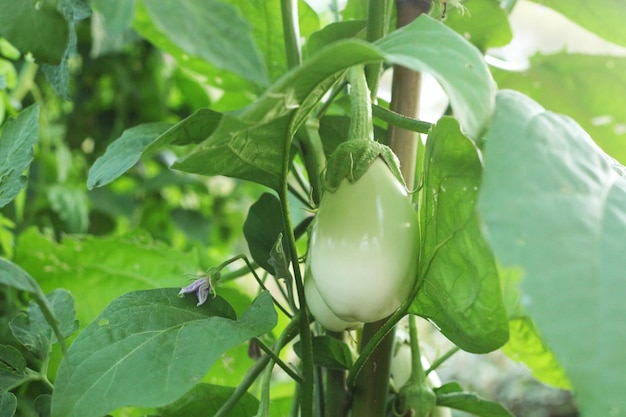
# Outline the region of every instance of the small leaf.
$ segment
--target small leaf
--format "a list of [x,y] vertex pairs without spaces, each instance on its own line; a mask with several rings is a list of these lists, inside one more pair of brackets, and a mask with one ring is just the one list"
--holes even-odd
[[262,292],[239,320],[235,320],[232,308],[219,295],[200,307],[196,307],[194,299],[177,297],[178,289],[161,289],[128,293],[113,301],[94,322],[89,325],[74,341],[59,368],[52,401],[52,417],[98,417],[121,406],[160,407],[174,401],[194,386],[208,371],[216,360],[229,349],[251,338],[269,331],[276,325],[277,316],[269,293]]
[[[40,307],[37,303],[30,301],[27,312],[20,312],[10,323],[11,330],[16,339],[25,347],[41,360],[47,358],[50,353],[51,345],[57,341],[56,337]],[[58,321],[59,330],[64,338],[68,337],[76,331],[78,326],[74,309],[74,299],[67,290],[57,289],[46,296],[49,304],[54,315]]]
[[626,186],[625,169],[605,154],[573,120],[547,111],[534,101],[518,92],[504,90],[498,93],[496,112],[486,140],[484,156],[485,170],[478,207],[485,224],[487,238],[503,266],[520,268],[524,275],[521,283],[525,308],[534,320],[540,333],[566,371],[572,383],[583,416],[616,416],[626,413],[626,383],[622,347],[626,342],[626,327],[622,324],[626,313],[626,293],[624,243],[626,232]]
[[508,320],[501,293],[497,266],[493,254],[482,236],[480,224],[475,207],[481,179],[482,167],[478,152],[473,143],[460,133],[458,123],[455,119],[444,117],[433,127],[427,141],[424,162],[425,181],[421,193],[420,213],[422,236],[421,250],[424,261],[418,272],[421,281],[419,292],[410,309],[411,312],[433,320],[445,336],[464,350],[476,353],[485,353],[496,349],[505,343],[508,337]]
[[87,185],[89,189],[106,185],[116,179],[137,163],[144,151],[149,145],[157,140],[167,129],[171,127],[171,124],[158,122],[139,125],[128,129],[123,132],[122,136],[113,142],[107,149],[104,155],[97,159],[90,169],[88,177]]
[[[352,367],[353,361],[351,351],[347,344],[335,338],[328,336],[315,336],[312,341],[313,347],[313,360],[316,365],[331,369],[348,370]],[[293,346],[294,352],[301,358],[301,342],[297,341]]]
[[[185,416],[189,417],[214,415],[231,396],[234,392],[236,388],[201,383],[195,386],[181,398],[169,405],[159,410],[160,417],[174,417]],[[246,392],[237,402],[233,409],[225,416],[232,417],[250,417],[254,416],[259,406],[259,401],[251,394]]]
[[0,345],[0,391],[10,390],[18,386],[27,381],[29,377],[26,373],[26,360],[20,352],[15,347],[8,345]]
[[21,111],[18,115],[16,119],[9,121],[3,126],[0,138],[0,207],[3,207],[13,200],[16,196],[26,184],[26,179],[23,175],[24,171],[29,167],[33,157],[33,146],[38,138],[38,126],[39,106],[35,104]]
[[9,40],[13,45],[24,53],[31,52],[37,61],[41,63],[56,64],[60,63],[66,49],[68,42],[69,31],[68,24],[61,13],[54,7],[53,3],[34,0],[0,0],[0,8],[2,12],[0,16],[0,36]]
[[441,387],[433,389],[437,397],[436,406],[453,408],[467,412],[479,417],[515,417],[508,410],[498,403],[486,400],[472,393],[457,391],[462,388],[454,382],[450,384],[446,384]]
[[11,392],[0,392],[0,417],[14,417],[17,407],[17,399],[15,395]]
[[305,45],[307,54],[310,56],[329,44],[344,39],[355,37],[360,31],[364,32],[367,22],[364,20],[346,20],[332,23],[312,34]]
[[37,413],[38,413],[38,417],[50,417],[51,413],[51,395],[47,394],[43,394],[36,397],[34,403],[34,407]]
[[283,243],[283,236],[281,232],[278,237],[275,243],[270,251],[270,257],[268,262],[274,270],[274,274],[276,278],[281,278],[288,281],[292,281],[292,277],[291,273],[289,269],[290,262],[288,253],[285,251],[285,247]]
[[52,328],[55,334],[60,341],[62,349],[65,350],[64,337],[57,320],[52,310],[52,306],[35,280],[25,271],[17,265],[0,257],[0,283],[29,293],[39,307],[47,322]]
[[[250,208],[249,212],[243,227],[243,232],[249,248],[251,255],[255,262],[272,275],[276,274],[275,268],[270,262],[272,255],[271,253],[279,237],[284,234],[284,231],[281,206],[279,200],[273,195],[265,192]],[[286,242],[282,242],[283,253],[288,253]]]

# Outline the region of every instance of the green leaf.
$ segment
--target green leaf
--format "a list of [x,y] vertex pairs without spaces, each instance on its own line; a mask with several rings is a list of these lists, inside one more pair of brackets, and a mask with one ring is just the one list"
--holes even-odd
[[508,337],[508,321],[502,298],[497,267],[493,254],[481,234],[481,227],[475,208],[482,171],[480,157],[473,143],[460,133],[457,120],[445,116],[433,127],[427,141],[424,162],[425,179],[421,194],[420,213],[422,237],[421,250],[421,264],[418,274],[421,284],[418,294],[409,311],[433,320],[445,336],[467,352],[485,353],[496,349],[505,343]]
[[385,59],[415,70],[424,70],[433,74],[447,90],[454,109],[464,128],[473,135],[480,133],[492,113],[495,85],[478,50],[446,26],[428,17],[421,17],[413,23],[391,34],[374,45],[355,40],[340,41],[329,45],[283,76],[258,100],[235,116],[224,117],[220,125],[209,138],[188,155],[178,160],[172,167],[188,172],[205,175],[225,175],[256,182],[278,190],[282,181],[282,165],[286,141],[290,141],[296,131],[306,119],[313,107],[336,81],[343,75],[343,71],[351,66]]
[[359,32],[364,31],[367,23],[365,20],[347,20],[345,21],[335,22],[328,25],[311,35],[305,46],[306,53],[310,56],[329,44],[344,39],[355,37]]
[[[284,229],[280,202],[276,196],[265,192],[250,208],[249,212],[243,227],[244,236],[247,242],[250,253],[255,262],[272,275],[276,274],[274,267],[270,264],[271,252],[280,235],[284,235]],[[288,253],[288,248],[286,242],[283,242],[283,253]]]
[[15,395],[11,392],[0,392],[0,417],[14,417],[17,407],[17,399]]
[[167,37],[189,55],[200,58],[218,67],[232,72],[262,86],[267,85],[268,81],[267,71],[253,39],[250,24],[239,15],[234,7],[219,0],[180,0],[176,2],[165,2],[158,0],[143,0],[142,4],[157,28]]
[[626,28],[623,23],[623,17],[626,12],[626,4],[621,0],[610,0],[604,1],[600,4],[583,0],[570,0],[565,2],[557,0],[532,0],[537,3],[542,4],[555,10],[584,28],[610,41],[626,46]]
[[[30,301],[27,312],[21,312],[16,315],[10,323],[10,327],[13,334],[17,340],[37,357],[42,360],[46,359],[50,353],[51,345],[57,341],[56,337],[41,309],[37,303]],[[78,323],[74,309],[74,300],[71,294],[67,290],[61,289],[57,289],[46,296],[51,309],[58,321],[59,330],[64,338],[68,337],[78,329]]]
[[87,185],[89,189],[106,185],[116,179],[137,163],[147,147],[158,139],[172,124],[167,123],[158,122],[139,125],[125,130],[120,138],[114,141],[107,149],[104,155],[97,159],[90,169],[88,177]]
[[42,2],[35,0],[23,0],[19,1],[7,0],[0,0],[0,8],[2,12],[0,16],[0,36],[5,37],[14,46],[24,53],[31,52],[36,60],[41,63],[46,63],[55,65],[60,63],[68,44],[69,34],[68,23],[51,2]]
[[385,59],[395,64],[401,65],[416,71],[428,72],[439,82],[448,95],[451,105],[464,133],[474,139],[480,136],[490,119],[494,109],[496,86],[479,50],[458,34],[440,22],[424,14],[408,25],[391,33],[374,44],[385,53]]
[[[316,365],[331,369],[348,370],[351,368],[353,363],[351,351],[347,344],[335,338],[328,336],[315,336],[312,341],[313,347],[313,360]],[[293,346],[294,352],[301,358],[301,342],[297,341]]]
[[626,109],[620,97],[626,96],[626,57],[604,56],[562,53],[550,55],[537,55],[531,58],[529,68],[522,72],[510,72],[494,69],[493,73],[499,86],[516,90],[526,94],[551,111],[567,114],[578,122],[591,135],[601,148],[622,163],[626,163],[626,149],[623,145],[624,135],[624,120],[626,120]]
[[16,196],[26,184],[26,179],[23,175],[24,171],[28,168],[33,158],[33,146],[38,137],[38,124],[39,106],[35,104],[21,111],[18,115],[16,119],[9,121],[3,126],[0,138],[0,207],[3,207],[13,200]]
[[511,413],[500,404],[490,401],[484,399],[475,394],[462,391],[462,389],[458,384],[453,382],[433,389],[437,397],[436,405],[442,407],[448,407],[468,412],[479,417],[515,417]]
[[18,386],[27,381],[29,377],[26,373],[26,360],[22,355],[15,347],[7,345],[0,345],[0,391],[10,390]]
[[500,6],[500,0],[483,0],[463,3],[463,7],[467,9],[461,13],[454,10],[449,10],[445,21],[446,25],[450,27],[463,36],[484,53],[489,48],[504,46],[511,42],[513,37],[507,14]]
[[83,326],[90,322],[115,298],[128,291],[169,286],[184,286],[186,274],[194,273],[200,270],[197,255],[178,251],[162,243],[156,242],[145,233],[137,232],[115,237],[67,236],[57,243],[42,235],[35,229],[29,229],[21,234],[17,242],[15,260],[37,278],[39,283],[46,292],[61,287],[68,289],[76,299],[77,318]]
[[193,387],[208,371],[216,360],[229,349],[251,338],[270,331],[276,323],[277,318],[269,293],[262,292],[239,320],[235,320],[233,308],[218,296],[199,308],[195,306],[195,301],[190,298],[178,298],[176,289],[160,289],[128,293],[113,301],[98,318],[81,333],[71,346],[58,371],[52,402],[52,417],[96,417],[123,406],[158,407],[171,403]]
[[[181,416],[192,417],[201,417],[215,414],[220,408],[231,396],[234,392],[235,388],[216,385],[202,384],[198,384],[181,398],[172,404],[160,409],[159,412],[161,417],[177,417]],[[259,405],[259,401],[251,394],[246,392],[238,401],[230,412],[225,416],[232,417],[251,417],[255,415]]]
[[479,210],[486,226],[487,238],[504,267],[517,266],[524,272],[522,286],[526,309],[535,321],[540,333],[566,370],[574,387],[582,416],[617,416],[626,413],[624,369],[622,347],[626,341],[626,331],[622,318],[626,316],[626,283],[622,277],[626,267],[623,238],[626,233],[626,170],[601,151],[579,125],[569,118],[546,111],[538,104],[522,94],[511,91],[501,91],[498,95],[495,116],[487,137],[484,157],[485,169],[479,204]]

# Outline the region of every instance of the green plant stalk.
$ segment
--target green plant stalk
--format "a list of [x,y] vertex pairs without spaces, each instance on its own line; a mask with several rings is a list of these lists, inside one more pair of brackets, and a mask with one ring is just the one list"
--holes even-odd
[[461,350],[458,346],[454,346],[454,347],[450,349],[446,352],[440,357],[432,363],[430,367],[426,370],[425,369],[425,374],[427,375],[435,370],[442,364],[459,351]]
[[348,69],[347,75],[350,86],[351,120],[348,135],[348,140],[374,140],[373,134],[372,113],[370,95],[365,76],[364,71],[362,66],[355,66]]
[[20,71],[15,88],[12,91],[10,97],[11,101],[21,102],[27,93],[33,88],[34,84],[34,80],[38,69],[38,65],[34,61],[30,59],[26,59]]
[[[229,398],[220,408],[214,416],[215,417],[224,417],[228,415],[233,408],[254,382],[270,362],[272,357],[266,355],[260,358],[250,370]],[[273,349],[278,352],[291,340],[295,337],[297,333],[296,331],[300,322],[299,315],[296,315],[285,328],[274,344]]]
[[300,375],[290,367],[274,352],[257,337],[252,339],[259,347],[259,348],[269,356],[275,364],[276,364],[295,381],[298,383],[302,383],[302,379]]
[[[389,0],[369,0],[368,13],[366,32],[366,40],[372,43],[385,36],[386,32],[389,15]],[[365,68],[366,80],[371,92],[370,99],[376,103],[379,80],[382,70],[382,62],[367,64]]]
[[285,46],[287,62],[288,68],[293,68],[301,64],[300,32],[299,28],[298,11],[297,0],[281,0],[282,23],[283,27],[283,35]]
[[411,372],[408,383],[424,385],[426,380],[426,375],[423,368],[421,360],[421,355],[417,330],[417,323],[415,315],[408,315],[409,327],[409,331],[411,351]]

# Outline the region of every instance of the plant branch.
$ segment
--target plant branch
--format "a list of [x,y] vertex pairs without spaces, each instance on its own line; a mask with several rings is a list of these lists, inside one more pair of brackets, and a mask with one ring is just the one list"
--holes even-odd
[[[369,3],[367,24],[366,31],[366,40],[369,42],[374,42],[385,36],[386,32],[389,15],[389,0],[371,0]],[[367,82],[371,92],[371,100],[375,102],[377,98],[377,93],[379,81],[382,70],[382,62],[366,64],[365,71]]]
[[427,134],[434,124],[408,117],[377,105],[372,105],[372,115],[381,119],[394,126],[414,132]]

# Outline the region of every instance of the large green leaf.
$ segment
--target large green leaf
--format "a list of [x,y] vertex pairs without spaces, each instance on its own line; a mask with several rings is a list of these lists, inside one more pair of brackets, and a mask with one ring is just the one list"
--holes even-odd
[[166,245],[154,241],[144,233],[134,233],[118,237],[65,237],[59,244],[40,234],[34,229],[29,229],[20,235],[16,247],[15,261],[37,278],[43,289],[48,292],[60,287],[68,289],[76,299],[76,310],[78,318],[83,326],[90,322],[115,298],[128,291],[169,286],[185,286],[185,274],[196,273],[199,269],[197,255],[174,250]]
[[7,122],[3,127],[0,137],[0,207],[7,205],[19,193],[26,183],[26,178],[23,174],[33,160],[33,146],[38,137],[38,125],[39,105],[33,105],[19,113],[16,119]]
[[67,21],[51,2],[42,2],[35,0],[23,0],[19,1],[9,0],[0,0],[0,36],[6,38],[16,47],[25,53],[30,52],[39,63],[59,64],[65,52],[68,42],[69,30]]
[[102,314],[79,335],[70,348],[59,369],[52,401],[52,417],[97,417],[122,406],[158,407],[171,403],[193,387],[208,371],[216,360],[229,349],[251,338],[270,331],[276,323],[277,318],[270,295],[266,292],[261,293],[240,319],[236,320],[232,308],[220,297],[211,298],[205,305],[197,307],[191,297],[180,299],[175,289],[160,289],[128,293],[113,301]]
[[160,31],[189,55],[203,59],[219,68],[231,71],[259,85],[267,85],[268,81],[267,71],[253,39],[249,23],[240,16],[234,7],[219,0],[181,0],[174,2],[166,2],[158,0],[142,0],[145,9],[156,26]]
[[226,175],[259,183],[278,190],[281,183],[282,164],[286,141],[290,140],[294,132],[302,123],[313,106],[340,76],[342,71],[352,65],[379,59],[381,55],[373,48],[361,42],[355,41],[346,41],[333,45],[316,55],[299,67],[289,72],[274,84],[263,97],[235,117],[225,117],[217,130],[190,154],[176,162],[173,167],[184,171],[207,175]]
[[504,267],[517,266],[523,271],[524,306],[536,322],[539,331],[568,373],[584,416],[617,416],[626,414],[623,346],[626,341],[626,327],[622,324],[626,313],[626,292],[624,242],[623,238],[626,234],[626,170],[605,154],[573,120],[547,111],[526,96],[512,91],[501,91],[498,96],[495,116],[487,137],[484,156],[485,170],[478,207],[486,225],[487,238]]
[[398,30],[374,45],[355,40],[346,40],[331,44],[312,56],[301,66],[290,71],[281,78],[258,100],[236,116],[224,118],[219,128],[190,154],[176,162],[173,167],[184,171],[207,175],[226,175],[253,181],[277,189],[280,185],[285,144],[302,124],[313,107],[349,66],[384,60],[432,73],[447,90],[454,109],[463,126],[470,135],[477,135],[483,128],[493,110],[494,84],[478,50],[449,28],[431,18],[424,16],[402,29]]
[[624,45],[626,45],[626,27],[623,23],[623,17],[626,13],[626,3],[621,0],[605,0],[601,4],[584,0],[570,0],[566,1],[556,0],[533,0],[534,2],[542,4],[557,11],[581,26],[612,42]]
[[[27,381],[30,377],[27,372],[26,361],[21,352],[14,347],[9,345],[0,345],[0,392],[13,389],[18,386]],[[7,414],[0,413],[0,417]]]
[[475,139],[483,132],[493,112],[496,86],[479,50],[458,34],[440,22],[426,15],[422,15],[411,24],[397,30],[375,44],[384,52],[386,60],[415,70],[430,73],[441,85],[448,95],[451,105],[464,133]]
[[493,254],[481,235],[480,224],[475,208],[482,170],[479,154],[473,143],[460,133],[457,120],[444,116],[434,127],[428,137],[424,161],[425,178],[421,193],[420,220],[422,237],[419,276],[422,281],[419,292],[411,307],[411,312],[433,320],[446,336],[464,350],[477,353],[492,351],[503,345],[508,337],[508,321],[502,298],[497,267]]
[[623,144],[625,132],[626,109],[621,98],[626,95],[626,58],[622,57],[559,53],[551,55],[537,55],[531,58],[531,66],[525,72],[510,72],[494,69],[494,76],[500,87],[517,90],[529,96],[551,111],[567,114],[578,122],[606,152],[621,162],[626,164],[626,148]]

